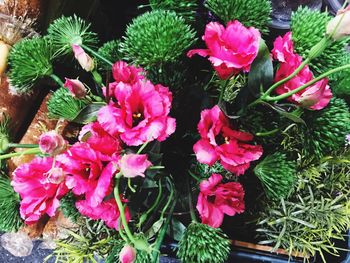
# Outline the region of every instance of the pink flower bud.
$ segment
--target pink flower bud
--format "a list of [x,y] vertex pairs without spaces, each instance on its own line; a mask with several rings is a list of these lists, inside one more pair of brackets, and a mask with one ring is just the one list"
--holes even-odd
[[84,98],[86,95],[87,91],[83,83],[77,79],[70,79],[66,78],[66,83],[65,81],[64,87],[68,88],[68,89],[71,93],[73,97],[80,98]]
[[62,136],[57,133],[56,131],[52,130],[41,135],[39,139],[39,147],[42,152],[46,154],[52,155],[56,155],[62,152],[66,149],[67,145],[67,143]]
[[120,170],[124,177],[132,178],[138,176],[145,177],[144,172],[153,164],[147,159],[147,155],[143,154],[126,154],[128,155],[123,155],[119,162],[120,168]]
[[92,58],[78,45],[72,44],[72,47],[75,57],[83,69],[88,72],[92,71],[94,68],[94,62]]
[[48,182],[54,184],[59,184],[64,181],[65,177],[65,174],[62,168],[58,167],[54,167],[48,172],[44,174],[48,177],[47,178]]
[[136,256],[136,249],[129,245],[125,245],[121,251],[119,255],[119,259],[121,263],[131,263],[135,262]]
[[327,25],[326,31],[327,35],[330,35],[335,41],[340,40],[350,35],[350,5],[346,8],[338,11],[337,15],[331,20],[329,22]]

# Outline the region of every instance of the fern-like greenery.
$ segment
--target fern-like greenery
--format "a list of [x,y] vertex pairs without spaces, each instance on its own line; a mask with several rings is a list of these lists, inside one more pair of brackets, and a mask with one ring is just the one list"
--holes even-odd
[[[300,7],[297,11],[292,14],[291,25],[294,47],[297,53],[301,55],[305,59],[308,55],[311,48],[315,45],[324,37],[326,25],[332,17],[326,12],[321,12],[316,10],[312,10],[307,7]],[[346,55],[345,46],[349,39],[345,39],[345,40],[333,42],[329,47],[324,50],[320,56],[312,60],[309,64],[314,73],[319,74],[323,73],[328,70],[339,66],[339,61]]]
[[152,9],[155,10],[167,10],[176,12],[179,15],[183,17],[186,21],[191,22],[195,21],[196,9],[197,11],[198,5],[196,0],[150,0],[149,2]]
[[185,20],[174,12],[161,10],[154,10],[156,11],[147,12],[133,20],[131,24],[127,27],[123,43],[121,44],[123,52],[128,60],[146,66],[168,62],[172,62],[179,58],[195,41],[195,31],[190,26],[186,24]]
[[63,213],[65,217],[70,218],[73,222],[77,222],[82,216],[81,215],[77,209],[75,205],[76,199],[75,199],[73,194],[71,192],[66,195],[60,200],[60,209]]
[[46,38],[41,38],[25,39],[15,44],[11,50],[9,56],[9,60],[10,70],[9,75],[10,83],[15,89],[19,93],[26,93],[30,92],[33,87],[38,80],[50,76],[53,72],[53,67],[52,63],[54,56],[51,43],[49,39],[45,37]]
[[0,179],[0,207],[1,211],[0,216],[0,231],[7,232],[17,231],[23,224],[23,220],[21,219],[19,211],[20,203],[20,198],[18,194],[14,190],[9,179],[4,174]]
[[61,55],[69,54],[73,51],[71,47],[73,44],[78,45],[84,45],[89,47],[93,47],[98,43],[97,35],[93,32],[90,31],[90,24],[75,15],[68,17],[62,16],[51,23],[48,29],[48,35],[52,40],[53,47],[56,52]]
[[254,171],[257,176],[261,181],[264,188],[267,196],[271,199],[279,200],[281,198],[287,198],[293,190],[295,182],[296,177],[296,162],[290,161],[284,153],[277,152],[268,156],[255,167]]
[[[120,50],[120,46],[121,42],[120,40],[114,40],[107,42],[101,47],[98,50],[99,55],[100,55],[108,60],[112,62],[115,62],[119,60],[122,60],[123,56]],[[111,69],[111,66],[105,62],[104,61],[100,61],[102,69],[109,70]]]
[[74,119],[78,114],[86,105],[87,104],[83,101],[78,99],[73,98],[68,89],[64,88],[60,88],[54,92],[51,97],[48,101],[47,103],[48,111],[48,115],[49,117],[54,119],[63,118],[70,121],[74,120]]
[[217,162],[210,166],[206,164],[204,164],[197,162],[195,167],[194,170],[195,175],[203,179],[207,179],[214,173],[220,174],[227,179],[231,179],[235,176],[233,174],[229,172],[218,162]]
[[238,20],[247,27],[251,26],[259,29],[262,33],[266,34],[269,32],[268,25],[271,19],[270,16],[272,9],[270,0],[207,0],[205,3],[206,7],[211,11],[225,23],[226,23],[232,20]]
[[230,250],[230,242],[227,236],[218,228],[213,228],[209,226],[199,223],[193,221],[187,228],[179,244],[179,249],[177,253],[177,257],[183,262],[190,263],[205,263],[209,262],[214,263],[222,263],[226,261],[228,257]]

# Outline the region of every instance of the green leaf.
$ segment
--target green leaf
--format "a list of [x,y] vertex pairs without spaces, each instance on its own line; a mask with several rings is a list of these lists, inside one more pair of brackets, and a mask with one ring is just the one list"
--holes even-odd
[[174,218],[171,220],[171,224],[170,224],[168,229],[167,230],[167,234],[176,241],[180,241],[181,240],[184,233],[186,229],[186,228],[181,222]]
[[292,112],[288,112],[282,108],[276,105],[272,105],[264,102],[263,104],[268,106],[270,107],[278,113],[283,116],[291,120],[296,123],[300,123],[306,125],[305,121],[294,113]]
[[80,124],[87,124],[96,120],[98,111],[104,106],[107,105],[103,102],[96,102],[98,103],[93,103],[88,105],[80,111],[77,115],[72,121]]

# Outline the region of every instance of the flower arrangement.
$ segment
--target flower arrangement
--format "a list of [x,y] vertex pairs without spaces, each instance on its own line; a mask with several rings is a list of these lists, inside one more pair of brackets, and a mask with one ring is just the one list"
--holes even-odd
[[[307,260],[318,253],[325,262],[324,253],[339,253],[332,240],[344,238],[342,233],[350,227],[350,209],[348,185],[350,181],[349,151],[350,113],[348,104],[350,95],[349,55],[345,48],[350,39],[349,8],[345,6],[334,19],[326,13],[300,8],[293,14],[290,32],[271,40],[268,28],[271,5],[269,1],[225,1],[207,0],[203,6],[194,1],[161,1],[151,0],[147,10],[128,25],[124,37],[104,44],[98,49],[99,41],[89,24],[76,16],[59,18],[50,25],[45,36],[23,40],[13,46],[9,54],[9,81],[16,93],[24,95],[33,92],[40,81],[53,89],[47,102],[46,118],[58,119],[75,128],[75,136],[67,136],[59,127],[42,132],[35,144],[12,143],[8,118],[0,127],[0,144],[3,175],[0,179],[0,204],[7,212],[0,215],[0,230],[16,231],[24,224],[34,225],[61,212],[79,228],[70,231],[67,238],[58,240],[53,254],[58,262],[95,262],[102,259],[106,262],[158,262],[165,237],[178,241],[177,257],[184,262],[226,262],[230,252],[230,239],[235,239],[241,233],[227,234],[229,227],[240,221],[255,228],[257,235],[253,241],[272,246],[272,250],[285,249],[290,257],[296,252]],[[6,159],[30,156],[9,174]],[[75,70],[57,73],[56,68],[68,61]]]

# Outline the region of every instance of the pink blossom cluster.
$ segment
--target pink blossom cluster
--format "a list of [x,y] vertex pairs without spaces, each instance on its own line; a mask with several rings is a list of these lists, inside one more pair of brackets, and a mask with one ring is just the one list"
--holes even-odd
[[[290,75],[301,65],[303,61],[301,56],[295,53],[292,38],[291,32],[287,32],[283,37],[279,37],[275,40],[272,52],[274,59],[278,60],[280,64],[275,76],[275,83],[285,78]],[[325,78],[287,98],[288,100],[301,106],[314,110],[320,110],[327,106],[332,97],[332,93],[328,83],[328,79]],[[313,74],[307,64],[295,77],[276,88],[276,94],[283,94],[296,89],[302,86],[313,79]]]
[[[53,216],[59,206],[59,200],[70,191],[76,196],[76,207],[81,214],[90,218],[103,220],[109,227],[118,229],[120,212],[113,196],[114,180],[117,174],[130,178],[138,176],[144,177],[147,169],[152,165],[146,154],[122,154],[126,146],[136,146],[154,140],[162,141],[175,131],[175,119],[168,116],[171,107],[172,95],[167,88],[160,85],[154,85],[141,74],[144,70],[128,65],[124,62],[120,61],[113,66],[113,74],[115,81],[110,86],[112,101],[106,106],[100,109],[97,121],[85,125],[81,130],[79,137],[79,141],[67,149],[67,144],[62,137],[53,131],[43,134],[40,139],[39,145],[43,152],[54,157],[35,158],[32,162],[19,166],[13,173],[12,185],[21,198],[20,212],[22,217],[28,224],[37,222],[44,214]],[[124,210],[127,219],[131,219],[127,206]],[[128,201],[121,196],[122,203]]]

